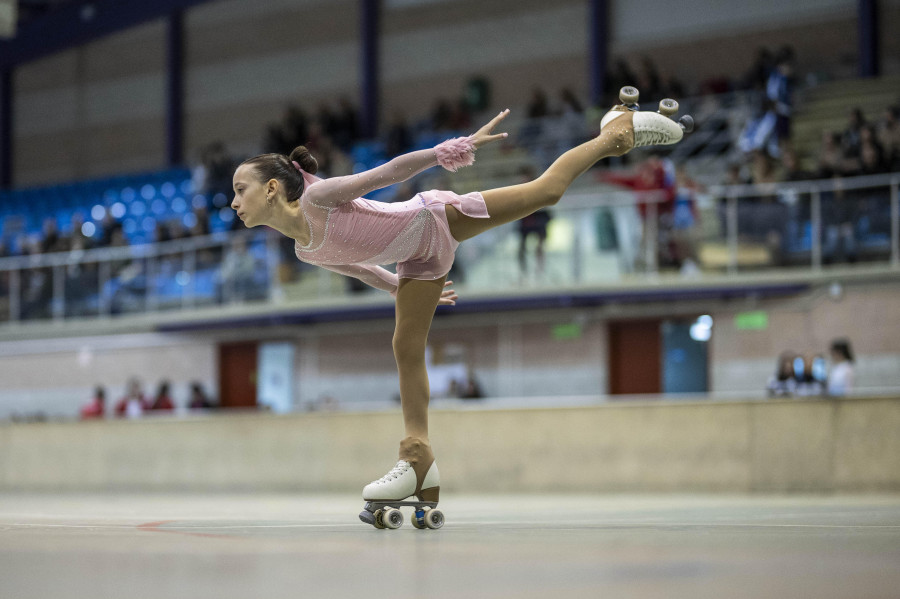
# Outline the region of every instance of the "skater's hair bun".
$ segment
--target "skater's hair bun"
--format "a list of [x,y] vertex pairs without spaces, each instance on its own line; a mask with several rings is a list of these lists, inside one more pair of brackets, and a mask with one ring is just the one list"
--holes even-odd
[[[305,188],[305,183],[301,172],[295,168],[290,159],[283,154],[275,153],[270,153],[257,156],[245,161],[241,164],[250,166],[256,171],[258,180],[264,184],[273,179],[277,180],[283,187],[288,200],[292,201],[300,198]],[[312,161],[315,170],[315,160],[307,153],[308,159]],[[302,166],[303,162],[298,161]]]
[[291,152],[289,160],[297,162],[305,172],[315,175],[318,169],[318,164],[316,160],[305,146],[298,146]]

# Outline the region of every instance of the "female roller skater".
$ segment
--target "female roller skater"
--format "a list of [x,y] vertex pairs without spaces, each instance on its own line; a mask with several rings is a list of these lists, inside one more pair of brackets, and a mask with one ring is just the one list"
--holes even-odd
[[[399,461],[389,473],[363,488],[363,498],[368,502],[360,518],[380,528],[399,526],[403,519],[396,507],[405,499],[416,496],[414,526],[439,528],[444,518],[435,508],[439,497],[439,477],[428,435],[429,386],[425,358],[427,337],[437,305],[454,305],[457,297],[446,278],[459,242],[557,203],[571,183],[601,158],[621,155],[638,146],[677,143],[692,124],[683,116],[681,125],[668,118],[678,107],[671,99],[660,104],[661,113],[636,112],[637,89],[622,88],[622,104],[613,108],[602,120],[599,136],[562,154],[538,179],[522,184],[463,195],[436,190],[420,193],[407,202],[388,204],[362,199],[369,192],[406,180],[437,164],[451,171],[473,163],[476,149],[508,135],[493,132],[510,111],[504,110],[470,137],[448,140],[431,149],[411,152],[361,174],[323,179],[316,177],[317,163],[304,146],[298,147],[288,156],[274,153],[257,156],[242,163],[233,174],[233,208],[247,226],[268,225],[294,240],[298,259],[350,276],[391,294],[396,299],[393,349],[399,374],[402,411],[406,437],[400,442]],[[397,263],[397,275],[379,266]]]

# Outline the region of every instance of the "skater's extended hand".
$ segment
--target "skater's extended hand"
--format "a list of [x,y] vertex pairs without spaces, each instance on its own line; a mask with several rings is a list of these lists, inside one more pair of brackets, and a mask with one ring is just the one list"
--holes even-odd
[[[453,289],[444,289],[437,305],[455,305],[455,300],[459,298],[456,293]],[[452,283],[452,281],[446,281],[444,285],[445,287],[449,287]]]
[[510,113],[509,108],[500,113],[475,133],[473,135],[473,142],[476,148],[480,147],[488,143],[509,137],[507,133],[492,134],[493,129]]

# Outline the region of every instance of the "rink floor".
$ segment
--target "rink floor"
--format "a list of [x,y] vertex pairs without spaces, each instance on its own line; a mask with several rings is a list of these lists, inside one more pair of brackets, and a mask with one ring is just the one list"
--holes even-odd
[[278,598],[282,597],[427,598],[677,597],[729,599],[748,597],[900,598],[900,496],[831,497],[641,496],[445,496],[440,504],[447,522],[441,530],[415,530],[407,521],[400,530],[377,530],[357,520],[363,502],[350,496],[230,495],[104,495],[10,495],[0,497],[0,597],[24,598]]

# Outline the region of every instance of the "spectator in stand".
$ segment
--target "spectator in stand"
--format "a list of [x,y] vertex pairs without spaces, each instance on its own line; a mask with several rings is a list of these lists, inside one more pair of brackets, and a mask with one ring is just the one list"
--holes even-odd
[[[543,278],[545,270],[545,262],[544,245],[547,235],[547,227],[552,217],[550,211],[544,208],[520,219],[517,224],[520,236],[520,240],[518,256],[521,276],[524,278],[528,274],[527,255],[527,246],[528,238],[534,235],[536,239],[535,258],[535,275],[539,278]],[[533,167],[524,167],[520,172],[519,181],[523,183],[534,180],[537,176]]]
[[227,197],[232,194],[231,175],[235,167],[235,160],[228,152],[224,142],[218,140],[212,142],[201,150],[201,164],[198,169],[198,174],[197,188],[211,200],[216,194],[222,193]]
[[786,148],[782,154],[780,180],[787,182],[792,182],[812,179],[812,175],[802,169],[796,153],[792,148]]
[[188,409],[211,409],[216,407],[207,395],[201,383],[195,381],[190,384],[190,397],[188,405]]
[[832,343],[830,349],[830,355],[832,364],[827,381],[827,392],[829,396],[845,396],[853,392],[855,382],[854,379],[854,357],[849,340],[845,339],[835,339]]
[[866,125],[866,121],[862,110],[858,107],[851,109],[847,126],[841,135],[841,149],[844,158],[848,160],[854,160],[858,158],[861,149],[862,131]]
[[766,85],[766,94],[776,118],[774,131],[776,142],[775,154],[770,148],[769,154],[777,158],[780,154],[780,149],[790,138],[793,107],[793,100],[794,50],[789,46],[784,46],[779,51],[776,61],[775,69],[771,72]]
[[[673,263],[668,243],[660,243],[660,238],[668,240],[670,235],[666,228],[671,226],[675,200],[676,178],[674,165],[671,160],[654,151],[650,151],[648,157],[633,173],[623,174],[601,173],[598,178],[604,182],[622,185],[636,191],[637,206],[642,222],[642,230],[640,259],[645,257],[647,244],[651,242],[649,235],[650,229],[648,221],[652,212],[648,207],[650,203],[655,204],[657,240],[657,260],[663,263]],[[646,268],[651,267],[645,263]]]
[[101,386],[97,386],[94,391],[94,395],[90,403],[83,406],[80,411],[81,420],[96,419],[102,419],[105,415],[105,389]]
[[640,66],[638,71],[636,82],[630,83],[630,85],[635,85],[640,90],[643,97],[649,99],[660,99],[661,85],[658,70],[653,62],[648,55],[643,55],[640,60]]
[[836,132],[826,131],[823,134],[823,139],[819,154],[817,169],[817,178],[830,178],[842,174],[844,161],[840,141],[840,137]]
[[683,165],[679,165],[676,170],[676,188],[672,218],[672,247],[671,252],[676,265],[683,276],[691,276],[699,274],[699,262],[694,241],[698,214],[696,204],[696,198],[702,187],[689,176]]
[[774,67],[774,58],[771,51],[765,47],[758,47],[754,62],[742,79],[741,83],[741,87],[746,90],[756,90],[761,91],[765,89],[770,74]]
[[879,124],[877,136],[878,140],[885,152],[885,158],[889,170],[894,171],[900,171],[900,106],[896,105],[886,109],[882,120]]
[[115,405],[115,415],[118,417],[126,417],[131,419],[140,418],[143,414],[143,412],[149,409],[149,405],[144,396],[139,380],[136,378],[130,378],[127,384],[127,394]]
[[387,134],[386,145],[385,151],[388,156],[396,156],[405,153],[411,149],[412,145],[412,134],[404,113],[399,110],[394,112]]
[[[360,139],[360,121],[357,109],[347,97],[343,96],[339,101],[339,107],[338,112],[334,115],[335,123],[334,131],[332,138],[337,147],[344,151],[348,151],[354,141]],[[283,147],[295,147],[303,143],[299,143],[292,146],[290,145]]]
[[159,385],[157,392],[152,404],[150,405],[149,410],[160,411],[173,411],[175,406],[170,395],[170,382],[164,379]]
[[[622,86],[634,86],[637,81],[637,77],[625,59],[619,57],[614,60],[614,64],[608,76],[608,83],[607,88],[612,103],[618,103],[618,93]],[[607,101],[603,101],[602,106],[607,106]],[[612,100],[612,96],[615,96],[615,101]],[[641,90],[643,94],[645,90]]]
[[[795,358],[795,371],[797,379],[797,384],[795,393],[799,397],[819,397],[825,395],[824,358],[820,355]],[[802,367],[799,366],[802,361]]]
[[[233,237],[229,249],[221,265],[219,294],[220,300],[243,301],[259,296],[260,292],[254,284],[254,275],[256,271],[256,261],[248,250],[246,239],[243,235]],[[265,290],[260,293],[265,295]]]
[[445,99],[440,99],[436,101],[431,113],[431,129],[437,132],[446,131],[452,129],[453,109],[449,101]]
[[769,380],[767,386],[767,392],[769,397],[789,397],[793,396],[796,390],[797,382],[794,371],[794,360],[796,356],[793,351],[785,351],[779,356],[775,373]]

